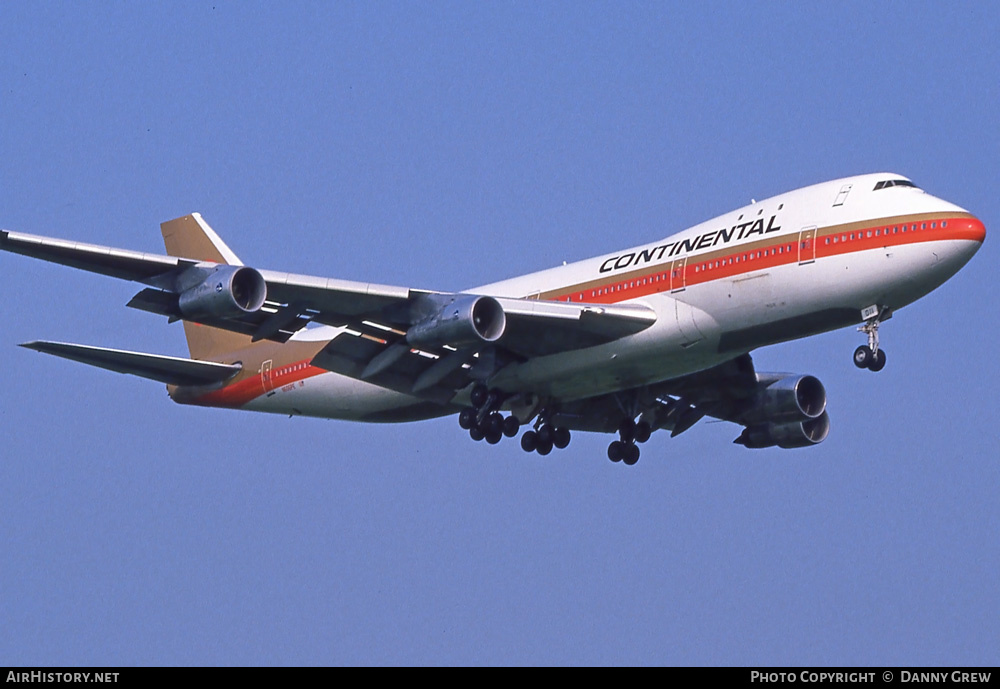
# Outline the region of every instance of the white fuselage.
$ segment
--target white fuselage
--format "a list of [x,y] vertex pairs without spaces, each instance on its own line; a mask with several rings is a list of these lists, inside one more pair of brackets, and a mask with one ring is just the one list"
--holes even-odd
[[[892,174],[870,174],[814,185],[745,206],[657,242],[471,289],[470,293],[506,297],[602,303],[638,302],[656,311],[657,323],[642,332],[604,345],[532,359],[505,367],[490,382],[496,387],[573,400],[653,383],[708,368],[758,347],[862,322],[861,310],[874,305],[898,309],[932,291],[959,270],[980,247],[985,232],[981,223],[961,208],[908,185],[874,189],[878,181],[906,179]],[[378,420],[408,420],[408,414],[393,415],[394,408],[420,408],[411,418],[435,415],[414,397],[318,369],[310,377],[296,377],[294,385],[279,386],[244,405],[248,409],[329,417]],[[339,334],[335,328],[305,330],[293,339],[331,339]]]

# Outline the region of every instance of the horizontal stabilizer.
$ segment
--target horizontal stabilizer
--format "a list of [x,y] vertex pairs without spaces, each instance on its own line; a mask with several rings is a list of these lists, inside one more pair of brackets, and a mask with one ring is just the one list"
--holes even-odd
[[130,374],[172,385],[207,385],[222,382],[232,377],[241,370],[242,366],[237,364],[230,365],[217,363],[75,344],[43,341],[35,341],[19,345],[26,348],[121,373]]

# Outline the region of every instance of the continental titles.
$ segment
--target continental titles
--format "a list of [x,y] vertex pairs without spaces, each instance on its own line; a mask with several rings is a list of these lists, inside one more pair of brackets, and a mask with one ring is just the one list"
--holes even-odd
[[762,218],[718,230],[710,231],[688,239],[664,244],[648,249],[610,257],[602,263],[599,272],[603,273],[662,260],[664,256],[671,257],[713,247],[733,241],[739,241],[754,235],[763,235],[778,231],[782,227],[773,225],[777,216],[771,215],[766,227]]

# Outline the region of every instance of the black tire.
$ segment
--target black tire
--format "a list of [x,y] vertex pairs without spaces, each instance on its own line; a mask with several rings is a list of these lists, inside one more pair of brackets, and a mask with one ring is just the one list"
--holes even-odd
[[467,407],[462,410],[459,415],[459,423],[460,427],[466,430],[470,429],[475,425],[477,413],[476,410],[471,407]]
[[560,449],[564,449],[570,444],[571,436],[569,429],[562,427],[556,427],[553,432],[553,443],[556,448]]
[[553,445],[551,440],[544,442],[540,439],[536,448],[536,452],[540,455],[544,456],[549,454],[553,450]]
[[636,464],[639,459],[640,453],[639,447],[633,444],[629,444],[625,446],[625,454],[623,458],[623,463],[630,466]]
[[504,428],[504,417],[498,412],[494,412],[488,416],[488,434],[493,434],[498,436],[502,436]]
[[484,437],[489,444],[494,445],[499,443],[503,437],[502,432],[491,431]]
[[640,421],[635,426],[635,430],[634,434],[636,443],[644,443],[649,439],[652,431],[649,423],[645,421]]
[[480,384],[476,384],[473,388],[470,394],[470,400],[474,408],[479,409],[486,403],[489,395],[489,391],[486,385]]
[[624,456],[624,451],[625,443],[617,440],[609,443],[607,454],[611,462],[618,462],[622,460]]
[[879,349],[872,358],[868,365],[868,369],[875,372],[881,371],[886,365],[886,355],[883,349]]
[[870,365],[874,357],[872,350],[866,345],[861,345],[855,351],[853,357],[854,364],[861,369],[869,368]]
[[503,426],[503,434],[507,437],[512,438],[516,436],[520,429],[520,424],[516,417],[511,415],[504,419]]
[[480,430],[478,426],[475,426],[469,429],[469,434],[472,439],[476,441],[482,440],[486,435]]
[[526,452],[533,452],[537,446],[537,436],[536,432],[532,430],[527,430],[522,436],[520,441],[522,449]]
[[553,444],[553,428],[548,424],[544,424],[537,430],[539,445],[544,444]]

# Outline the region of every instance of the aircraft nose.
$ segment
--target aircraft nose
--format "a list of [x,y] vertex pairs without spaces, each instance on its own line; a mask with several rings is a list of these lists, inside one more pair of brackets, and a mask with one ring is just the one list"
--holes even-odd
[[977,218],[973,216],[963,221],[960,221],[960,230],[964,231],[965,237],[960,237],[975,241],[980,245],[985,241],[986,231],[984,224]]
[[969,257],[975,254],[983,244],[986,235],[986,231],[984,223],[974,216],[972,216],[963,222],[964,226],[963,230],[966,238],[971,249],[969,252]]
[[940,256],[949,255],[949,262],[955,262],[959,267],[969,261],[978,251],[985,240],[986,232],[984,224],[976,217],[970,215],[966,217],[947,221],[947,226],[940,229],[945,233],[942,239],[949,240],[950,249]]

